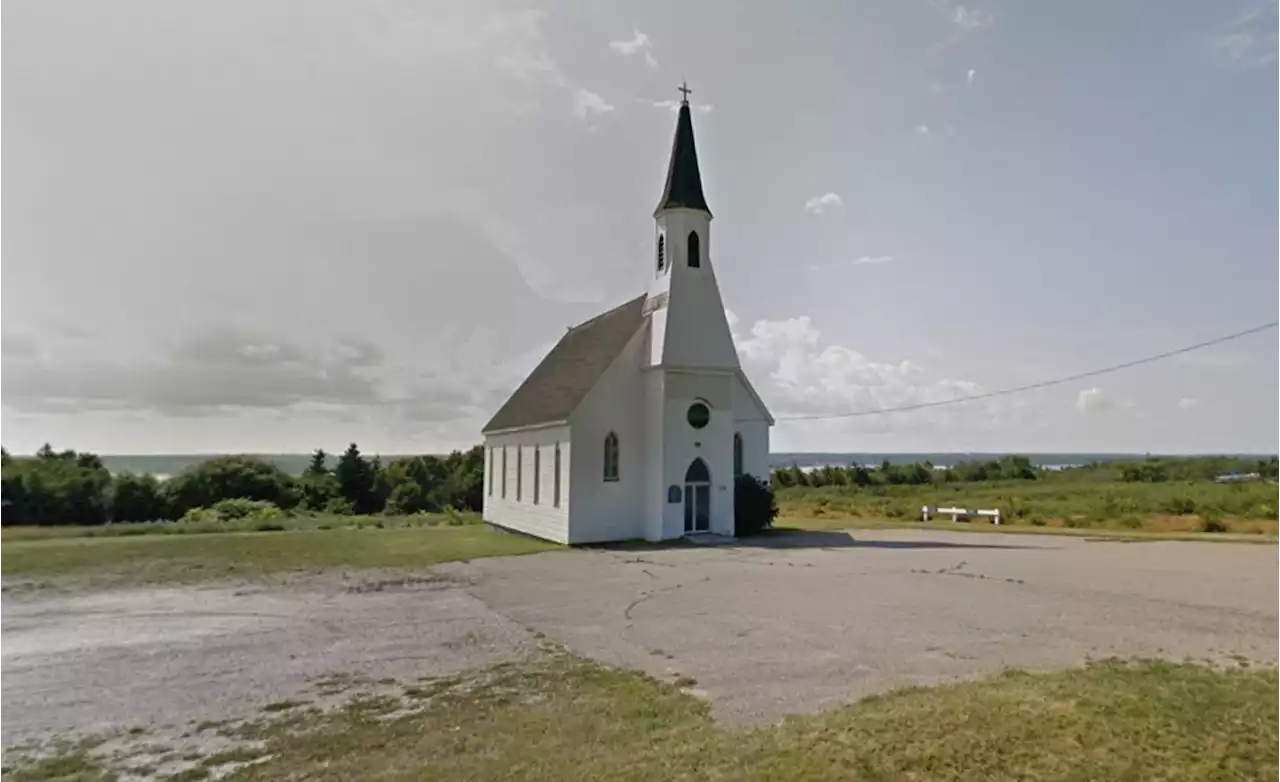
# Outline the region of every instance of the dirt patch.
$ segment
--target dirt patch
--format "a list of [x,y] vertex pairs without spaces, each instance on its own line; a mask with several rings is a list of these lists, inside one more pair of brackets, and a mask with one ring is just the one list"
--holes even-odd
[[321,707],[358,689],[425,675],[444,675],[475,666],[522,658],[534,644],[531,632],[492,611],[462,588],[470,581],[462,576],[359,572],[294,578],[288,583],[247,583],[102,591],[52,591],[3,597],[3,730],[6,743],[47,738],[63,731],[107,732],[138,723],[154,735],[179,736],[198,724],[242,718],[286,701]]

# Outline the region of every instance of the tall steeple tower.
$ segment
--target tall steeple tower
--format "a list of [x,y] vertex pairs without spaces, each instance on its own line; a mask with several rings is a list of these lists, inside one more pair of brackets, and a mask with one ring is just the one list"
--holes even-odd
[[677,125],[662,198],[655,212],[655,218],[666,209],[684,208],[703,211],[710,218],[711,214],[704,197],[693,131],[690,108],[687,98],[690,91],[685,84],[680,89],[684,96],[679,109]]
[[704,195],[697,154],[687,85],[681,85],[683,97],[678,113],[677,123],[662,197],[655,211],[655,250],[653,260],[653,277],[645,307],[652,319],[650,365],[684,369],[731,370],[739,366],[714,273],[710,224],[712,216]]

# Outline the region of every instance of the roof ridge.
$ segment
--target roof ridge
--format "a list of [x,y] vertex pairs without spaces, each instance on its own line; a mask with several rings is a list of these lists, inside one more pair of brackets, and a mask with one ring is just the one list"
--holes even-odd
[[537,366],[513,392],[481,431],[486,433],[566,420],[633,337],[647,322],[642,308],[646,295],[640,295],[568,330]]
[[575,331],[588,326],[599,320],[617,312],[628,306],[633,305],[636,301],[647,297],[647,292],[639,296],[631,298],[626,301],[579,324],[569,327],[568,332]]

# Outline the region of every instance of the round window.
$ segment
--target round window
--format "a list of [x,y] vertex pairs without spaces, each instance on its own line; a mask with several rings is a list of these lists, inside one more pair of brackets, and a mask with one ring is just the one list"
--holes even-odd
[[702,429],[709,423],[710,417],[710,411],[707,405],[701,402],[696,402],[688,408],[687,419],[690,425],[696,429]]

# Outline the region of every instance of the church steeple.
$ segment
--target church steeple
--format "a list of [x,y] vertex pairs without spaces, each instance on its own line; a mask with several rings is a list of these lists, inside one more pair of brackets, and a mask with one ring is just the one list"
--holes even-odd
[[654,216],[666,209],[683,208],[700,210],[710,214],[703,192],[693,131],[688,95],[691,91],[683,84],[681,90],[683,97],[679,110],[677,124],[664,191]]

